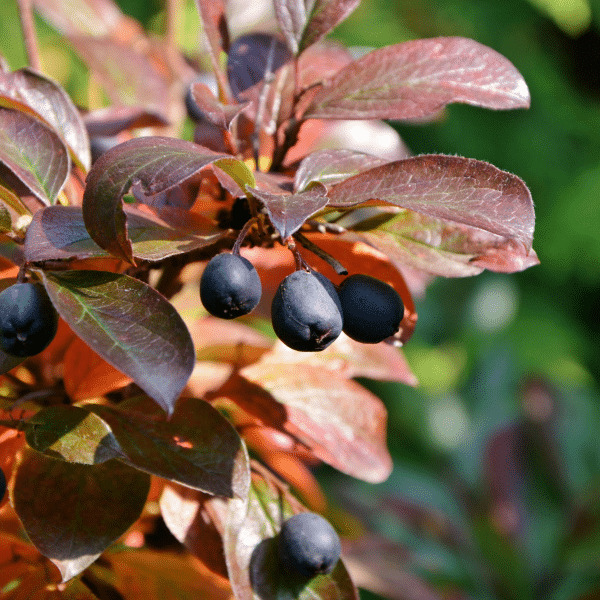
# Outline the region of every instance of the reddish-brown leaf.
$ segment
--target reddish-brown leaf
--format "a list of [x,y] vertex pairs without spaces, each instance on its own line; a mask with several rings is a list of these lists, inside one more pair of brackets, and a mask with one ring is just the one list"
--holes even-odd
[[115,460],[92,466],[69,463],[48,457],[32,450],[24,449],[22,459],[17,467],[12,497],[13,505],[32,543],[59,568],[63,581],[67,581],[82,571],[88,566],[139,517],[148,493],[150,480],[149,476]]
[[[261,419],[264,424],[289,432],[312,450],[317,457],[338,469],[355,477],[374,483],[384,481],[391,472],[392,462],[386,446],[386,431],[387,413],[381,400],[354,381],[347,379],[328,369],[302,364],[277,364],[260,362],[240,370],[243,378],[235,378],[220,391],[230,397],[245,410]],[[255,383],[256,387],[249,386],[248,382]]]
[[524,244],[527,251],[531,248],[535,218],[531,194],[522,180],[485,162],[455,156],[433,155],[424,155],[385,164],[349,178],[333,186],[328,193],[331,206],[348,207],[374,200],[404,208],[433,217],[483,229],[497,235],[516,240]]
[[195,82],[191,88],[191,92],[193,100],[205,119],[222,129],[228,130],[236,117],[245,109],[249,106],[249,103],[235,104],[226,105],[220,102],[215,98],[208,86],[200,82]]
[[531,99],[527,86],[522,76],[508,60],[490,48],[472,40],[458,37],[448,37],[409,41],[373,51],[343,69],[326,81],[313,99],[304,116],[308,118],[359,119],[412,119],[434,114],[447,104],[459,102],[495,109],[527,108]]

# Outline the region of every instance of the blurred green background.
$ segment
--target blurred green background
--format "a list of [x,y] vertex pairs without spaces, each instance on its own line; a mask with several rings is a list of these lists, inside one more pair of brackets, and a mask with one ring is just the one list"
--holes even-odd
[[[485,160],[524,179],[532,192],[537,217],[534,245],[542,264],[514,276],[489,273],[466,279],[437,279],[417,304],[419,319],[416,334],[404,350],[421,386],[416,389],[389,383],[361,381],[384,399],[390,413],[389,442],[396,466],[390,480],[378,486],[362,484],[323,467],[318,473],[334,501],[359,511],[373,528],[409,551],[408,567],[448,598],[600,598],[600,203],[600,0],[366,0],[333,34],[348,45],[378,47],[420,37],[465,36],[490,46],[513,62],[529,85],[532,101],[530,110],[497,112],[466,106],[449,106],[440,122],[417,125],[394,125],[413,152],[454,154]],[[50,74],[60,80],[79,103],[85,104],[86,84],[81,69],[71,70],[72,57],[41,19],[38,24]],[[441,514],[466,534],[466,545],[454,547],[439,531],[394,509],[381,509],[389,499],[414,502],[433,515]],[[0,48],[14,69],[25,64],[13,0],[0,2]],[[164,18],[159,0],[117,0],[124,11],[159,31]],[[181,33],[181,42],[192,52],[197,39],[195,23]],[[511,529],[511,508],[517,511],[518,527]],[[194,2],[184,4],[196,22]],[[363,599],[379,598],[365,591]]]

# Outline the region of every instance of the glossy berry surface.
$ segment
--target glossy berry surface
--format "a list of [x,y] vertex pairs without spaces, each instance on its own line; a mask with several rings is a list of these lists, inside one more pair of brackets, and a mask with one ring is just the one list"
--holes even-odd
[[326,574],[332,571],[340,558],[341,550],[341,545],[339,537],[334,529],[326,519],[315,513],[301,513],[295,515],[284,522],[279,535],[279,554],[281,562],[287,569],[292,570],[306,577],[312,577],[318,574]]
[[232,319],[249,313],[258,305],[262,292],[261,282],[258,273],[250,261],[241,256],[227,253],[217,255],[210,260],[201,276],[200,285],[200,297],[203,305],[211,315],[225,319]]
[[354,340],[365,343],[377,343],[395,334],[398,330],[404,314],[404,306],[401,298],[394,288],[382,281],[364,274],[355,274],[346,278],[340,287],[339,296],[342,307],[344,319],[344,333]]
[[58,324],[58,315],[45,290],[40,284],[27,282],[15,284],[0,293],[0,347],[5,353],[19,357],[26,357],[36,355],[47,347],[53,339],[56,333]]
[[320,351],[330,345],[341,333],[343,324],[341,305],[334,285],[324,276],[319,273],[311,273],[304,271],[296,271],[284,279],[278,288],[272,302],[271,314],[274,331],[281,341],[294,350],[303,351]]

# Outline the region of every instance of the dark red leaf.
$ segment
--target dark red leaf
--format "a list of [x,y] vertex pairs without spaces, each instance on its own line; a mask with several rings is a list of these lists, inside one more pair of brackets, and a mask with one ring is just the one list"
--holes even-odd
[[[159,209],[139,208],[127,204],[124,211],[127,217],[128,231],[132,244],[132,253],[134,257],[154,261],[209,245],[225,235],[226,231],[219,229],[208,219],[188,211],[166,206]],[[82,259],[109,255],[91,239],[85,227],[81,207],[51,206],[36,212],[27,232],[24,245],[26,260],[32,262],[49,260]]]
[[108,362],[131,378],[169,414],[173,412],[174,406],[192,371],[195,359],[193,344],[188,331],[179,314],[167,300],[152,288],[138,280],[124,275],[99,271],[66,271],[62,272],[43,272],[44,284],[53,303],[61,316],[79,337]]
[[370,200],[376,200],[437,218],[455,222],[485,230],[491,233],[521,242],[528,252],[531,248],[535,218],[531,194],[522,180],[485,162],[455,156],[433,155],[424,155],[385,164],[354,176],[333,186],[328,192],[330,206],[346,207],[364,203]]
[[348,66],[326,81],[313,99],[304,116],[310,118],[355,119],[411,119],[432,115],[448,104],[458,102],[495,109],[527,108],[531,100],[526,83],[514,66],[504,57],[490,48],[469,39],[457,37],[448,37],[411,41],[375,50]]
[[305,220],[326,206],[328,202],[326,187],[318,182],[314,182],[301,192],[292,194],[286,193],[274,194],[247,187],[248,191],[256,198],[260,200],[264,206],[271,222],[280,235],[282,240],[286,239],[297,231],[304,224]]
[[389,162],[384,159],[363,153],[345,149],[328,149],[311,153],[301,161],[295,174],[294,184],[295,190],[303,190],[311,181],[318,181],[329,187],[359,173]]
[[133,261],[131,242],[127,236],[125,225],[126,217],[122,205],[122,197],[134,184],[139,183],[143,193],[150,196],[163,192],[185,181],[211,163],[228,170],[229,175],[241,174],[244,181],[238,180],[239,184],[254,185],[254,179],[246,165],[226,154],[219,154],[193,143],[166,137],[144,137],[130,140],[103,154],[94,164],[86,180],[86,188],[83,199],[83,216],[86,227],[95,242],[110,253],[129,262]]
[[275,0],[275,11],[278,23],[292,51],[296,54],[318,41],[337,25],[350,15],[353,10],[359,5],[361,0]]
[[109,425],[124,455],[118,458],[140,470],[208,493],[229,497],[246,497],[249,485],[249,459],[242,441],[230,422],[208,403],[194,398],[181,399],[171,418],[167,420],[164,414],[154,409],[146,398],[131,399],[125,406],[125,410],[96,405],[89,408]]
[[31,192],[45,204],[53,203],[65,183],[70,171],[70,158],[64,143],[54,131],[34,117],[19,111],[0,107],[0,159],[20,181],[28,187]]
[[73,102],[61,86],[44,75],[26,67],[13,73],[0,75],[0,104],[4,104],[15,108],[27,110],[37,116],[59,133],[72,151],[73,155],[86,172],[90,167],[91,163],[89,140],[81,117]]
[[245,109],[249,106],[249,103],[235,104],[226,105],[218,101],[214,96],[208,86],[199,82],[195,82],[191,88],[191,92],[193,100],[205,119],[222,129],[227,130],[229,129],[234,119]]
[[96,560],[103,551],[132,525],[139,516],[145,503],[150,485],[150,476],[115,460],[92,466],[70,463],[48,457],[32,450],[25,449],[15,474],[13,494],[13,505],[32,543],[59,568],[64,582],[71,579]]

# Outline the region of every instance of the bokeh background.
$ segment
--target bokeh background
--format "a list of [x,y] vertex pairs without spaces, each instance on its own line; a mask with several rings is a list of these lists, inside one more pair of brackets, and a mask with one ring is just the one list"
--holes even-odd
[[[585,599],[600,597],[600,0],[366,0],[332,35],[350,46],[377,47],[423,37],[466,36],[492,47],[514,63],[529,85],[532,101],[530,110],[495,112],[468,106],[451,105],[436,122],[425,124],[393,124],[413,152],[455,154],[483,160],[520,176],[529,186],[535,203],[537,223],[533,243],[542,264],[514,276],[486,273],[471,279],[436,279],[417,303],[419,319],[415,335],[404,351],[421,385],[415,389],[395,384],[361,381],[384,399],[389,411],[389,445],[396,465],[390,480],[378,486],[363,484],[323,467],[317,473],[340,515],[351,509],[374,531],[401,547],[401,569],[390,549],[390,568],[372,588],[407,598],[429,598],[394,579],[394,571],[405,571],[421,578],[443,598]],[[89,91],[84,67],[44,22],[37,20],[46,72],[60,81],[80,104],[85,106]],[[0,49],[14,70],[26,64],[13,0],[1,0],[0,5]],[[158,33],[164,24],[163,4],[157,0],[116,0],[124,11]],[[182,2],[180,42],[192,55],[198,52],[198,19],[193,1]],[[361,596],[368,600],[381,597],[370,591]]]

